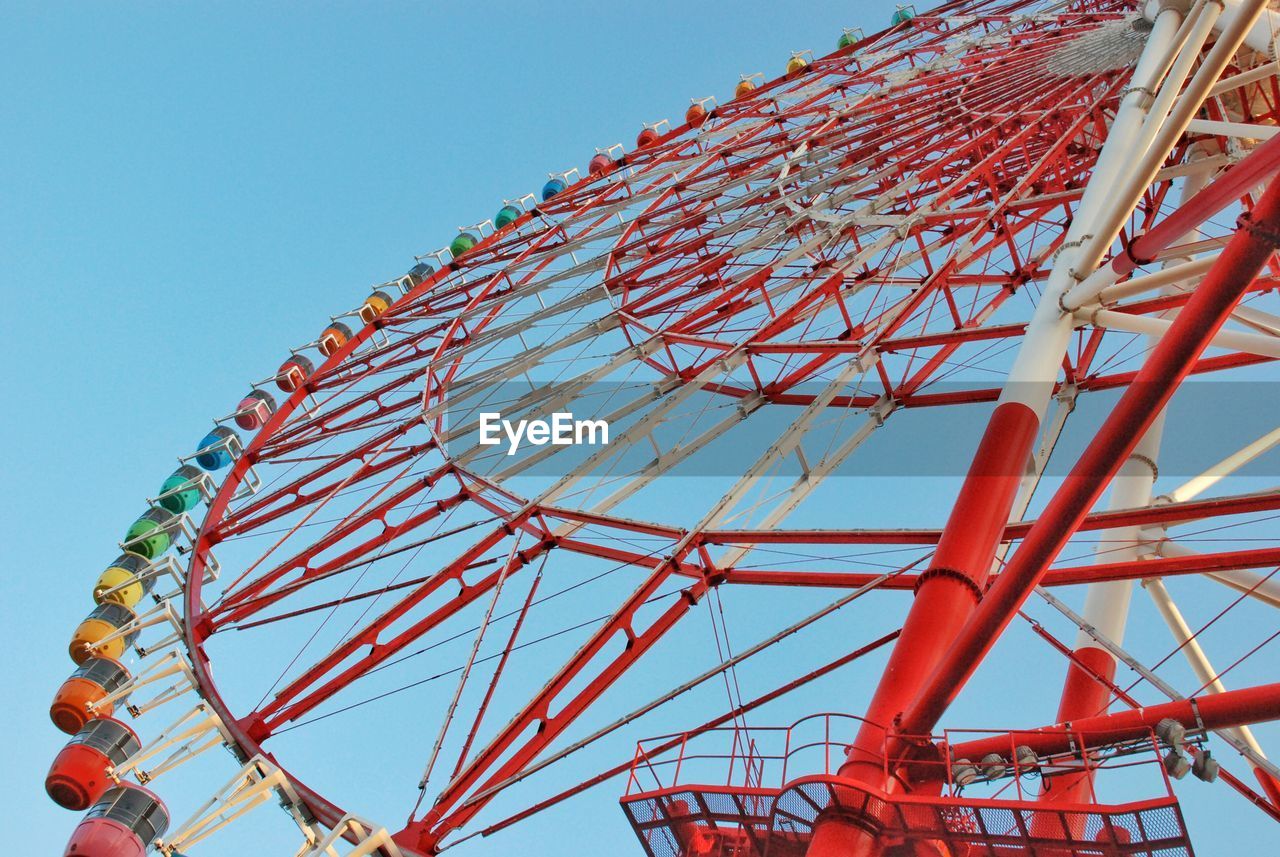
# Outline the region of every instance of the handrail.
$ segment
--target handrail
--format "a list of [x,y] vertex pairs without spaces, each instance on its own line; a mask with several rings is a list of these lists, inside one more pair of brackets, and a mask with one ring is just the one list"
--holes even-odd
[[[627,785],[626,796],[648,791],[641,782],[640,769],[644,770],[660,791],[696,781],[709,763],[727,762],[727,770],[701,779],[701,783],[722,782],[723,787],[759,791],[782,787],[796,776],[837,775],[848,745],[834,736],[854,734],[865,718],[837,712],[819,712],[802,718],[787,726],[752,726],[751,736],[744,736],[740,727],[727,726],[694,732],[674,733],[643,739],[637,745]],[[972,729],[947,729],[939,736],[907,736],[885,729],[884,744],[906,741],[935,744],[939,751],[938,759],[916,761],[916,766],[940,766],[939,777],[947,794],[958,795],[969,785],[1007,781],[999,790],[1014,788],[1018,800],[1024,800],[1023,778],[1075,771],[1087,774],[1104,767],[1119,768],[1162,761],[1163,745],[1153,729],[1137,739],[1100,747],[1079,730],[1063,726],[1073,751],[1043,757],[1020,755],[1020,730]],[[966,742],[955,740],[963,735],[969,741],[979,736],[1000,736],[1007,739],[1008,749],[981,758],[956,759],[955,748]],[[1158,764],[1166,791],[1172,793],[1171,781],[1163,764]],[[1193,744],[1204,737],[1195,732],[1186,739]],[[820,765],[811,757],[817,750],[824,754]],[[888,753],[881,753],[888,776]],[[993,742],[985,739],[979,743],[991,748]],[[807,753],[809,757],[802,762],[796,760]]]

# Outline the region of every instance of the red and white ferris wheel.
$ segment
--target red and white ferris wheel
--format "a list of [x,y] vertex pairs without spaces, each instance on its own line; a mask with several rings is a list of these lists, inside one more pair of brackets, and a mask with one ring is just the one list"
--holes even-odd
[[[1279,491],[1238,477],[1280,443],[1273,383],[1280,354],[1280,265],[1279,15],[1257,0],[958,0],[927,11],[900,6],[884,32],[845,31],[832,54],[794,53],[782,76],[744,75],[730,98],[694,100],[678,126],[663,120],[514,200],[338,317],[245,396],[161,487],[92,591],[97,605],[71,641],[75,672],[58,690],[51,717],[72,738],[48,772],[49,795],[83,816],[67,855],[216,854],[227,826],[255,823],[259,804],[281,804],[301,832],[299,855],[430,855],[559,811],[573,831],[588,827],[566,809],[580,793],[613,789],[639,842],[564,842],[565,850],[658,855],[1190,855],[1189,807],[1210,791],[1239,793],[1239,823],[1279,842],[1280,774],[1259,739],[1280,715],[1280,686],[1271,674],[1280,603]],[[1181,420],[1170,398],[1206,381],[1235,392]],[[202,784],[209,802],[167,806],[172,781]],[[1195,467],[1162,466],[1176,447]]]

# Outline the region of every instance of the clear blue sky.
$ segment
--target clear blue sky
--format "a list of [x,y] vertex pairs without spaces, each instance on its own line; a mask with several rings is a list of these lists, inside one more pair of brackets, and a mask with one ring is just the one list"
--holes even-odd
[[[3,393],[11,407],[0,429],[3,452],[4,651],[6,810],[39,854],[60,848],[75,821],[43,796],[43,771],[64,740],[45,716],[51,694],[71,668],[65,653],[66,638],[90,605],[89,588],[147,495],[207,430],[210,418],[228,412],[249,382],[272,373],[291,344],[309,341],[333,314],[362,300],[367,285],[404,272],[416,254],[447,244],[457,226],[492,216],[504,199],[535,190],[549,171],[584,165],[596,146],[632,144],[642,122],[681,117],[691,96],[728,96],[740,72],[779,73],[792,50],[830,51],[844,26],[883,27],[892,7],[883,3],[656,2],[636,3],[56,3],[7,0],[0,5],[0,76],[6,82],[0,124],[0,276],[5,296]],[[520,849],[528,853],[566,853],[555,826],[545,822]],[[620,830],[613,792],[590,806],[611,815],[608,831]],[[287,853],[297,838],[279,823],[286,836],[257,853]],[[505,838],[477,850],[507,854],[520,840]],[[623,840],[602,853],[640,853],[635,843]],[[220,842],[201,853],[238,853]],[[1232,813],[1255,812],[1226,797]]]

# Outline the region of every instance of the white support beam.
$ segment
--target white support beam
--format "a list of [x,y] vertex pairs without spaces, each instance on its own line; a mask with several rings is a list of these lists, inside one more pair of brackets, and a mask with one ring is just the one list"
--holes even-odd
[[[1104,328],[1154,336],[1163,336],[1173,324],[1172,320],[1097,308],[1077,311],[1074,316],[1078,321]],[[1232,330],[1220,330],[1209,343],[1209,347],[1248,353],[1280,359],[1280,337]]]
[[[1142,581],[1142,585],[1152,599],[1192,670],[1206,692],[1221,693],[1226,689],[1204,651],[1161,579],[1151,578]],[[1265,753],[1247,725],[1223,730],[1248,746],[1256,753],[1265,758]]]
[[[1129,297],[1192,280],[1198,281],[1217,259],[1217,253],[1167,267],[1152,273],[1134,277],[1121,284],[1107,286],[1091,296],[1087,294],[1091,282],[1105,282],[1107,278],[1099,277],[1096,281],[1093,275],[1081,284],[1079,295],[1075,289],[1068,296],[1066,305],[1075,309],[1081,308],[1073,305],[1075,300],[1092,297],[1086,309],[1091,309],[1094,304],[1108,306]],[[1099,272],[1112,271],[1108,265]]]
[[1209,97],[1216,97],[1237,88],[1261,81],[1280,73],[1280,63],[1273,61],[1244,72],[1222,79],[1210,90]]
[[1197,119],[1193,119],[1188,124],[1187,129],[1188,133],[1222,136],[1254,140],[1266,140],[1280,133],[1280,127],[1273,125],[1261,125],[1246,123]]
[[[215,746],[232,743],[220,718],[208,708],[207,703],[201,702],[163,732],[151,743],[108,772],[115,782],[132,773],[139,782],[145,784],[161,774],[173,769]],[[142,766],[166,754],[170,753],[153,767],[144,770]]]
[[166,855],[176,855],[185,851],[236,821],[258,806],[279,800],[295,815],[295,820],[301,821],[300,800],[282,769],[258,754],[242,767],[240,771],[209,800],[198,808],[192,816],[156,843],[157,850]]
[[[1169,699],[1175,701],[1186,699],[1152,670],[1090,623],[1043,587],[1036,587],[1036,593],[1050,605],[1074,624],[1099,647],[1109,652],[1117,661],[1126,665]],[[1280,777],[1280,768],[1226,730],[1213,730],[1215,734],[1233,747],[1253,765],[1276,777]]]
[[376,827],[369,822],[349,814],[343,817],[328,835],[317,842],[304,844],[297,857],[373,857],[404,857],[385,827]]
[[1201,473],[1164,495],[1171,502],[1185,502],[1193,499],[1267,452],[1280,445],[1280,428],[1279,426],[1211,466]]
[[[1280,580],[1273,577],[1265,577],[1252,571],[1243,569],[1226,570],[1206,572],[1205,576],[1280,610]],[[1182,558],[1198,556],[1198,552],[1166,537],[1155,542],[1155,554],[1160,557],[1173,558]]]

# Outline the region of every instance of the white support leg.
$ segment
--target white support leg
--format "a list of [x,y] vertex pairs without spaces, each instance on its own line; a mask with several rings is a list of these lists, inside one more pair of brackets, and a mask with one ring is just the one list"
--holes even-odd
[[1280,444],[1280,426],[1208,468],[1204,472],[1185,482],[1164,496],[1171,502],[1183,502],[1191,500],[1262,455]]
[[[1109,506],[1111,510],[1144,507],[1150,505],[1158,472],[1157,464],[1167,412],[1161,410],[1112,480]],[[1082,619],[1104,636],[1118,644],[1123,642],[1132,594],[1132,580],[1093,583],[1087,589]],[[1135,526],[1107,530],[1101,533],[1096,555],[1100,562],[1123,562],[1137,559],[1143,550],[1140,528]],[[1180,192],[1183,203],[1200,191],[1207,179],[1204,174],[1187,177]],[[1077,635],[1076,650],[1092,647],[1106,653],[1106,648],[1097,645],[1095,639],[1082,629]],[[1164,265],[1166,271],[1185,267],[1179,260],[1171,260]],[[1194,232],[1185,237],[1192,240],[1199,234]],[[1155,338],[1149,338],[1148,346],[1154,345]],[[1173,280],[1166,287],[1171,288]]]
[[[310,845],[305,845],[297,857],[369,857],[374,854],[383,857],[403,857],[402,853],[385,828],[376,828],[370,823],[352,815],[347,815],[320,841]],[[349,850],[342,851],[338,848],[349,846]],[[350,834],[354,844],[346,838]]]
[[[1139,149],[1151,99],[1148,90],[1170,64],[1177,49],[1182,13],[1172,4],[1159,4],[1159,9],[1153,9],[1153,26],[1131,79],[1133,84],[1121,100],[1094,168],[1058,254],[1016,356],[999,402],[1021,401],[1043,421],[1069,340],[1075,319],[1061,310],[1060,301],[1077,281],[1074,271],[1081,267],[1091,270],[1097,263],[1097,258],[1081,258],[1081,246],[1094,239],[1095,224],[1123,203],[1114,196],[1115,188],[1123,183],[1133,172],[1133,152]],[[1107,236],[1104,247],[1111,244],[1112,236]]]
[[127,705],[127,709],[133,719],[195,689],[196,683],[193,672],[184,655],[175,649],[166,653],[120,688],[98,701],[89,705],[91,714],[101,708],[113,705],[135,694],[138,690],[176,676],[176,681],[144,703],[133,702]]
[[[1171,319],[1154,317],[1098,308],[1085,308],[1075,313],[1075,317],[1081,322],[1099,327],[1147,335],[1155,343],[1167,332],[1173,323]],[[1280,337],[1234,330],[1219,330],[1207,347],[1224,349],[1280,359]]]

